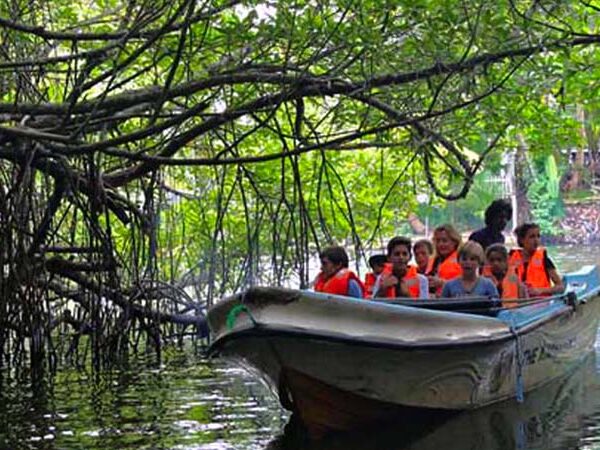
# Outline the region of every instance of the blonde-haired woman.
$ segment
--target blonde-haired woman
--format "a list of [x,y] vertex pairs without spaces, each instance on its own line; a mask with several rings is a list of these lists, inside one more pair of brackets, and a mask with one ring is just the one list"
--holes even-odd
[[440,294],[445,282],[462,275],[462,269],[458,261],[458,249],[462,242],[462,238],[456,229],[451,224],[444,224],[435,228],[433,235],[433,242],[435,249],[431,273],[428,277],[430,289],[430,292]]

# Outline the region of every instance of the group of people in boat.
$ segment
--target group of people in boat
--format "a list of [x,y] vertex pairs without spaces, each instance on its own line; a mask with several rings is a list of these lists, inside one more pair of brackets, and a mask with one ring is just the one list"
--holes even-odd
[[463,244],[461,236],[451,224],[439,225],[433,232],[432,240],[422,239],[412,243],[410,238],[398,236],[388,241],[386,254],[373,255],[368,259],[371,270],[362,281],[349,267],[349,258],[344,248],[337,246],[328,247],[320,253],[321,271],[315,281],[314,290],[321,292],[360,298],[407,298],[424,299],[428,298],[477,297],[501,298],[504,308],[517,306],[517,299],[523,299],[550,296],[564,291],[563,281],[554,264],[540,244],[540,227],[535,223],[523,223],[514,230],[518,247],[510,250],[504,245],[505,239],[502,233],[512,215],[512,206],[505,200],[495,200],[485,211],[485,227],[471,234],[468,241]]

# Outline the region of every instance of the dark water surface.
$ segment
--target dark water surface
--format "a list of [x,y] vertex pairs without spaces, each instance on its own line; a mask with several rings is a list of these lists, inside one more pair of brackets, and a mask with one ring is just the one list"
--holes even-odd
[[[216,361],[207,361],[195,351],[167,351],[159,367],[152,361],[136,360],[127,367],[97,376],[76,369],[62,369],[49,383],[33,385],[14,376],[5,376],[0,389],[0,449],[162,449],[195,450],[263,449],[267,450],[408,449],[412,450],[439,449],[483,450],[488,449],[600,449],[600,347],[597,343],[597,351],[568,376],[528,395],[523,405],[511,402],[427,423],[417,429],[404,427],[400,424],[375,430],[330,436],[318,442],[311,442],[293,426],[286,426],[289,419],[276,400],[263,386],[241,370]],[[586,263],[600,264],[600,247],[562,247],[549,250],[562,271],[572,270]]]

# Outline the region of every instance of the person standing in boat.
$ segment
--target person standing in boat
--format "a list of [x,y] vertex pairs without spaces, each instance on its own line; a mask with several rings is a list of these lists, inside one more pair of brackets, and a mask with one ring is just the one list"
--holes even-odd
[[349,263],[349,258],[344,248],[339,246],[333,246],[325,248],[320,254],[321,271],[317,276],[314,287],[314,291],[359,298],[364,298],[365,290],[364,285],[354,272],[348,269]]
[[528,299],[527,287],[519,278],[515,267],[508,264],[508,250],[503,244],[492,244],[485,250],[486,262],[483,271],[483,275],[491,280],[495,285],[502,300],[503,307],[508,308],[512,308],[518,306],[516,299]]
[[441,297],[445,298],[460,297],[481,297],[498,298],[499,294],[493,282],[489,279],[478,275],[479,267],[484,263],[484,251],[480,244],[473,241],[469,241],[462,245],[458,253],[458,259],[463,274],[445,283],[442,290]]
[[384,268],[387,258],[385,254],[375,254],[370,257],[368,261],[370,267],[373,271],[366,274],[364,284],[366,293],[365,297],[370,299],[373,295],[373,288],[379,275],[383,272]]
[[428,298],[428,282],[425,276],[418,274],[416,266],[408,264],[411,258],[411,241],[408,237],[393,237],[388,243],[387,248],[387,256],[388,262],[385,266],[374,287],[374,297],[393,298],[407,297],[408,298]]
[[485,227],[474,232],[469,236],[469,240],[477,242],[481,245],[484,251],[491,245],[496,243],[505,244],[505,238],[502,232],[505,228],[512,215],[512,206],[508,200],[499,199],[492,202],[485,211]]
[[515,266],[520,280],[525,283],[530,297],[550,296],[564,292],[564,284],[562,279],[557,270],[555,265],[548,256],[545,248],[541,247],[540,226],[535,223],[525,223],[515,228],[515,234],[517,238],[517,242],[520,248],[512,249],[509,254],[509,265]]
[[461,236],[452,225],[448,224],[438,226],[434,231],[433,240],[435,251],[431,271],[428,277],[430,293],[440,294],[442,290],[444,283],[461,275],[463,270],[458,262],[458,249],[462,242]]
[[417,241],[413,245],[413,253],[418,273],[426,276],[430,274],[433,268],[433,255],[434,251],[433,244],[427,239],[422,239]]

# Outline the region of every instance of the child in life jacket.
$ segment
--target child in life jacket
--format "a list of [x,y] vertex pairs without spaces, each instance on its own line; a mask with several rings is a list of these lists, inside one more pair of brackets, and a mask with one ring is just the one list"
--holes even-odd
[[414,258],[417,268],[417,273],[427,276],[432,272],[433,268],[433,256],[434,250],[432,242],[427,239],[422,239],[417,241],[413,245],[413,252]]
[[502,300],[503,307],[508,308],[512,308],[518,306],[516,299],[528,299],[528,294],[527,289],[524,283],[519,280],[515,266],[509,266],[508,261],[508,250],[503,244],[492,244],[486,250],[486,264],[483,270],[483,275],[491,279],[495,285]]
[[564,290],[564,283],[554,264],[547,254],[546,250],[541,246],[540,227],[535,223],[524,223],[514,230],[517,238],[517,242],[520,248],[512,249],[509,253],[509,264],[515,266],[520,280],[526,284],[528,291],[530,297],[544,297],[562,293]]
[[428,291],[429,289],[426,277],[417,273],[416,266],[408,264],[411,258],[411,243],[410,239],[403,237],[394,237],[388,242],[387,249],[387,257],[388,261],[374,288],[374,297],[395,298],[403,297],[414,298],[428,298]]
[[344,248],[339,246],[332,246],[324,249],[320,254],[321,270],[315,281],[314,290],[318,292],[354,297],[363,299],[365,291],[364,285],[354,272],[348,269],[349,261],[348,256]]
[[386,263],[387,259],[386,255],[382,254],[375,254],[370,257],[368,261],[370,267],[373,271],[366,274],[364,284],[366,292],[365,298],[371,298],[373,295],[373,288],[375,284],[377,277],[383,272],[385,263]]
[[479,268],[484,263],[484,253],[481,245],[473,241],[468,241],[458,250],[458,260],[462,270],[461,275],[445,283],[442,290],[441,297],[447,298],[460,297],[479,297],[498,298],[499,296],[497,289],[490,279],[478,275]]

